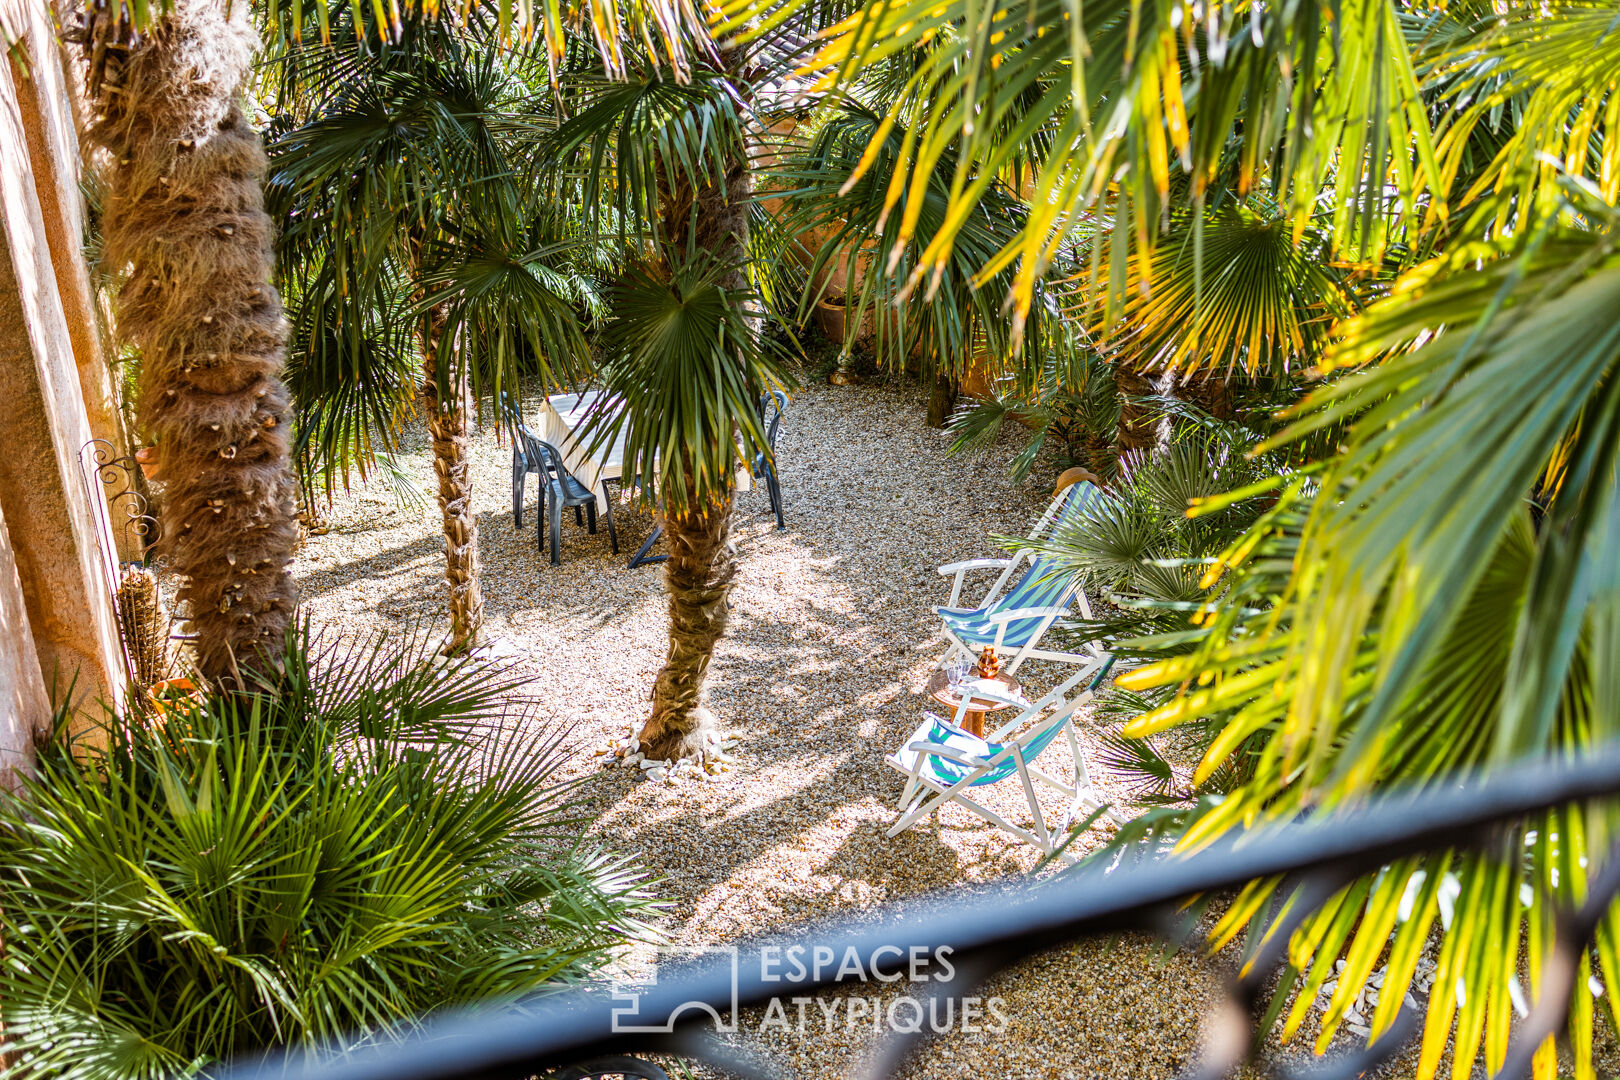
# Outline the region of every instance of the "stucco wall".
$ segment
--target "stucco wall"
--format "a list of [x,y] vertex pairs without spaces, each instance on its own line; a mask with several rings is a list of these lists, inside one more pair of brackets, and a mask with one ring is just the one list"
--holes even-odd
[[[0,76],[0,508],[8,545],[0,564],[0,617],[5,617],[0,652],[0,704],[10,712],[0,719],[0,759],[27,751],[17,740],[42,723],[40,687],[72,688],[75,701],[123,699],[124,683],[122,653],[102,558],[111,543],[89,501],[79,463],[79,449],[93,436],[79,373],[80,363],[99,362],[99,355],[80,357],[96,335],[86,321],[89,289],[77,238],[78,176],[67,153],[71,131],[59,54],[45,9],[19,0],[2,0],[12,27],[25,27],[26,64],[9,55]],[[63,298],[63,280],[79,298],[75,331]],[[35,685],[20,685],[31,645]],[[60,268],[53,257],[53,247],[64,254]]]
[[58,292],[66,320],[90,433],[122,449],[127,445],[112,378],[103,349],[95,298],[82,250],[86,212],[80,187],[81,159],[75,89],[83,78],[77,71],[69,72],[67,47],[57,38],[42,0],[34,0],[25,47],[30,58],[28,77],[14,80]]

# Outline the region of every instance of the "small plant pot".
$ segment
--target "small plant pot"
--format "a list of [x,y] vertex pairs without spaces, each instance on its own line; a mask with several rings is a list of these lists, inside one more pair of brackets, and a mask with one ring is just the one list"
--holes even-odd
[[157,446],[149,446],[138,449],[135,455],[135,459],[147,481],[152,482],[161,482],[163,478],[163,469],[160,451]]
[[817,302],[815,315],[817,323],[825,336],[841,345],[844,343],[848,312],[843,297],[823,298]]

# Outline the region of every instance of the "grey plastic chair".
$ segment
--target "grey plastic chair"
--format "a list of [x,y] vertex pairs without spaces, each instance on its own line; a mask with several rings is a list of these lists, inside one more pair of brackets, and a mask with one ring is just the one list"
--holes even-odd
[[778,523],[778,530],[785,530],[780,486],[774,463],[775,447],[783,411],[787,402],[786,396],[781,390],[773,390],[759,399],[759,413],[761,422],[765,425],[769,452],[762,451],[756,454],[753,464],[753,474],[756,479],[763,479],[766,484],[771,506]]
[[[568,472],[561,452],[549,443],[530,437],[530,453],[536,455],[542,463],[537,548],[545,550],[548,513],[551,528],[550,559],[552,565],[560,565],[560,536],[563,508],[575,508],[576,522],[587,525],[589,534],[596,535],[596,494]],[[610,498],[606,503],[605,518],[613,554],[619,554]],[[581,510],[585,516],[581,522]]]
[[535,447],[538,441],[527,429],[517,404],[507,393],[501,392],[502,407],[512,439],[513,515],[515,528],[522,529],[523,494],[527,475],[532,473],[540,476],[540,494],[544,498],[545,474],[543,459]]

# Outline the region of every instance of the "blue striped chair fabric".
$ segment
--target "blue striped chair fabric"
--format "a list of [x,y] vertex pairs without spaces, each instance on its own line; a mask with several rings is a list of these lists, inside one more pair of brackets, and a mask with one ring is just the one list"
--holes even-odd
[[[949,608],[935,608],[949,629],[965,644],[975,646],[994,645],[1001,625],[990,620],[999,612],[1060,606],[1068,601],[1076,584],[1071,573],[1066,573],[1045,556],[1034,559],[1013,587],[1005,594],[984,607],[968,611],[956,611]],[[1098,497],[1097,489],[1088,483],[1077,483],[1071,487],[1063,504],[1047,531],[1047,535],[1079,518],[1093,499]],[[1015,649],[1024,647],[1042,630],[1046,617],[1029,617],[1006,622],[1000,645]]]
[[[1113,658],[1104,654],[1062,683],[1038,702],[1030,703],[993,735],[997,742],[978,737],[928,711],[916,732],[885,761],[909,778],[898,804],[900,816],[887,832],[891,838],[947,804],[955,804],[1051,854],[1083,804],[1113,815],[1092,786],[1082,749],[1074,736],[1074,710],[1094,696],[1113,666]],[[1015,778],[1019,778],[1034,828],[1024,828],[968,797],[966,791]],[[1073,781],[1053,776],[1036,767],[1035,762],[1061,734],[1068,734],[1073,755]],[[1035,782],[1058,791],[1067,804],[1050,827],[1035,794]]]
[[[970,733],[930,712],[924,715],[932,721],[932,726],[922,739],[928,743],[947,747],[964,755],[982,760],[991,760],[1013,743],[991,743]],[[945,787],[954,786],[977,768],[929,753],[925,767],[931,780]],[[1058,723],[1052,725],[1021,748],[1025,763],[1032,762],[1041,755],[1064,728],[1064,724]],[[1016,758],[1009,754],[1004,761],[981,776],[974,778],[967,786],[974,787],[997,783],[1016,774],[1018,767]]]

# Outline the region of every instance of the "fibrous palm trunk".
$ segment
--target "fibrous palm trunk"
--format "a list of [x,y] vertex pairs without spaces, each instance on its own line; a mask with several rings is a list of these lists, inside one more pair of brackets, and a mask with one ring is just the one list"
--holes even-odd
[[[655,760],[699,754],[717,721],[706,706],[706,678],[715,647],[726,628],[731,587],[736,571],[736,557],[729,531],[734,494],[728,489],[701,503],[683,507],[666,507],[663,520],[670,557],[665,564],[665,585],[670,597],[670,650],[654,684],[651,714],[638,736],[645,754]],[[675,184],[663,193],[664,233],[681,257],[690,252],[708,252],[735,268],[722,283],[740,297],[746,284],[742,271],[748,240],[750,177],[744,148],[738,147],[728,158],[724,179],[693,189]],[[729,71],[740,54],[722,53],[722,62]]]
[[[456,654],[481,644],[484,606],[479,579],[477,525],[466,440],[467,420],[464,389],[453,372],[440,372],[439,351],[444,315],[436,308],[425,317],[419,336],[423,357],[422,389],[427,430],[430,438],[442,520],[450,629],[444,651]],[[441,395],[441,383],[449,392]]]
[[675,758],[701,752],[705,736],[718,722],[706,706],[706,678],[714,651],[728,624],[729,595],[738,565],[729,532],[733,503],[730,492],[706,505],[663,515],[669,557],[665,565],[665,583],[670,599],[669,654],[654,683],[651,714],[639,735],[644,753],[651,759]]
[[1195,405],[1214,419],[1224,421],[1231,420],[1235,412],[1229,379],[1212,374],[1176,384],[1175,391],[1178,397]]
[[1106,479],[1111,479],[1118,471],[1120,450],[1112,434],[1104,430],[1100,431],[1086,427],[1070,445],[1070,455],[1076,463]]
[[1152,449],[1158,441],[1157,418],[1151,409],[1141,403],[1141,399],[1155,394],[1155,386],[1149,378],[1130,366],[1122,364],[1115,368],[1115,379],[1120,399],[1119,416],[1117,430],[1117,448],[1120,455],[1131,451]]
[[279,295],[271,283],[273,226],[263,209],[264,148],[241,109],[241,88],[257,47],[245,4],[214,0],[174,0],[152,31],[136,39],[116,16],[117,4],[87,10],[81,39],[90,60],[90,97],[95,114],[89,141],[108,152],[103,227],[107,265],[127,273],[116,303],[118,332],[141,353],[139,424],[156,441],[165,480],[161,544],[180,579],[179,598],[189,608],[199,672],[208,679],[231,685],[246,667],[273,668],[294,610],[297,592],[288,570],[297,542],[296,487],[288,456],[289,398],[281,379],[287,330]]
[[945,426],[955,408],[958,395],[958,384],[955,378],[941,370],[935,376],[926,416],[926,422],[929,427],[941,428]]

